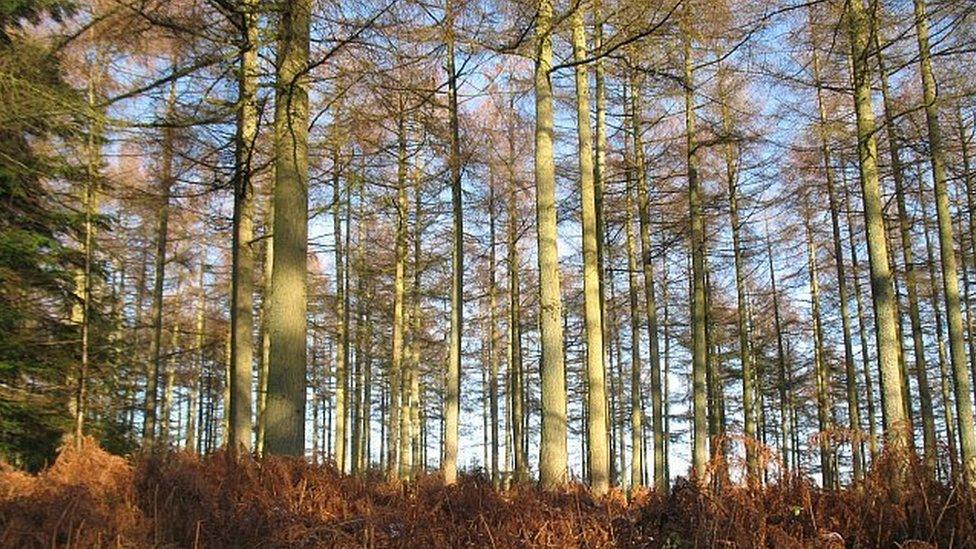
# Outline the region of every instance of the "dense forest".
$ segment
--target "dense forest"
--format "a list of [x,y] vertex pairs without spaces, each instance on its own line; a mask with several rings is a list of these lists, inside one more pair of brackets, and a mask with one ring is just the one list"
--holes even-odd
[[737,546],[971,546],[976,543],[976,96],[976,5],[972,0],[316,0],[1,0],[0,25],[0,545],[7,546]]

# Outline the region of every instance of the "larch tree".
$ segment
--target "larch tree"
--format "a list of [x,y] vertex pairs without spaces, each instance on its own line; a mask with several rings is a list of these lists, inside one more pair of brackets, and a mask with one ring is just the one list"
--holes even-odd
[[961,309],[958,274],[953,237],[953,231],[946,177],[945,161],[939,117],[939,102],[930,49],[927,10],[925,0],[914,0],[915,27],[918,43],[924,105],[928,136],[942,269],[943,290],[945,298],[949,340],[949,354],[953,373],[964,479],[972,487],[976,487],[976,420],[973,413],[973,401],[964,345],[965,339]]
[[551,80],[553,7],[551,0],[539,0],[535,26],[535,79],[534,84],[536,111],[535,146],[535,171],[539,282],[541,349],[541,399],[542,427],[539,464],[540,483],[544,489],[551,490],[564,485],[568,481],[567,428],[567,399],[565,383],[563,325],[557,240],[557,224],[555,176],[553,153],[554,128],[553,113],[553,89]]
[[273,297],[270,303],[268,328],[270,341],[265,451],[270,454],[303,455],[305,446],[307,297],[308,195],[308,71],[312,1],[300,0],[286,4],[280,16],[275,91],[274,136],[275,166],[273,239],[274,243],[274,259],[271,282]]

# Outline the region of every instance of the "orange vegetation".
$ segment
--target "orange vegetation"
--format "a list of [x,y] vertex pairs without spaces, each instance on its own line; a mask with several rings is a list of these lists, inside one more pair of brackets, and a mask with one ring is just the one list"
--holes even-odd
[[499,492],[481,475],[464,475],[456,486],[444,487],[433,474],[406,486],[342,475],[330,466],[317,466],[298,459],[273,458],[237,463],[224,452],[203,458],[183,453],[125,459],[110,455],[88,441],[83,450],[65,449],[51,467],[35,476],[9,470],[0,470],[0,547],[102,546],[271,547],[282,546],[361,547],[681,547],[686,545],[743,547],[916,546],[973,546],[976,542],[976,505],[971,493],[926,480],[920,468],[912,468],[908,486],[896,494],[888,488],[890,462],[879,467],[862,483],[841,491],[822,491],[801,478],[763,488],[729,486],[707,493],[680,479],[667,497],[643,492],[629,501],[618,492],[598,502],[577,485],[560,493],[545,493],[527,486]]

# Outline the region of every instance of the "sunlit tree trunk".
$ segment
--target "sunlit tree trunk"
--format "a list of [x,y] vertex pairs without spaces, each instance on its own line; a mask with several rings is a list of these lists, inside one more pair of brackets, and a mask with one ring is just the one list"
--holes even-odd
[[270,341],[265,449],[266,453],[299,456],[304,453],[306,373],[307,295],[306,281],[308,232],[308,91],[307,74],[312,0],[297,0],[283,5],[279,26],[274,131],[275,173],[274,204],[274,261],[272,269],[272,295],[268,326]]
[[[905,266],[905,288],[908,300],[909,316],[912,333],[914,364],[918,387],[923,430],[923,441],[925,464],[931,471],[935,470],[937,454],[932,399],[927,374],[923,335],[919,306],[917,277],[911,235],[911,222],[906,205],[904,171],[901,155],[901,136],[899,135],[895,109],[892,102],[887,71],[881,48],[877,47],[876,56],[886,122],[885,126],[898,211],[899,231],[902,259]],[[875,45],[880,45],[881,41],[876,30],[875,35]]]
[[268,327],[272,295],[273,244],[274,209],[273,198],[269,197],[265,222],[263,277],[262,298],[260,314],[260,359],[257,389],[257,423],[255,431],[255,453],[258,457],[263,455],[267,421],[266,407],[267,403],[270,354],[270,331]]
[[644,155],[641,89],[638,79],[631,74],[631,119],[634,149],[633,177],[636,184],[641,261],[646,309],[650,367],[651,415],[653,438],[653,461],[654,487],[660,493],[666,493],[668,489],[668,480],[664,466],[665,456],[661,385],[660,353],[659,348],[657,310],[654,281],[653,256],[650,237],[650,204]]
[[343,201],[340,175],[342,171],[340,156],[339,144],[334,142],[332,151],[333,215],[334,255],[335,271],[335,320],[336,324],[335,387],[335,428],[334,433],[335,443],[335,463],[340,472],[347,471],[347,450],[348,384],[349,347],[347,309],[347,283],[344,266],[344,248],[341,209]]
[[[523,403],[522,346],[521,323],[520,266],[520,256],[518,248],[520,228],[520,218],[517,207],[518,185],[515,169],[515,119],[510,115],[508,122],[508,168],[506,244],[508,271],[507,366],[509,381],[509,424],[513,450],[514,466],[514,475],[516,482],[524,482],[528,480],[528,463],[527,450],[524,440],[523,428],[525,424]],[[510,112],[514,113],[514,94],[510,94]]]
[[928,202],[923,184],[918,187],[918,198],[922,213],[921,217],[924,237],[929,278],[931,304],[935,319],[936,341],[938,348],[939,367],[944,416],[946,427],[946,435],[950,459],[951,477],[956,479],[958,472],[958,450],[956,432],[954,404],[951,397],[951,376],[945,349],[945,332],[937,270],[934,254],[934,249],[930,233]]
[[637,272],[637,255],[633,225],[633,212],[634,208],[633,191],[628,177],[626,200],[625,223],[628,264],[628,290],[630,317],[631,371],[631,437],[631,489],[643,486],[643,402],[641,388],[643,381],[641,377],[640,327]]
[[809,213],[806,213],[805,226],[808,245],[808,271],[810,282],[811,304],[813,321],[814,367],[818,424],[820,432],[819,440],[822,483],[823,488],[834,488],[835,481],[833,468],[832,449],[829,438],[832,426],[830,411],[832,404],[830,394],[830,377],[824,349],[822,319],[821,315],[817,261],[817,247],[815,242]]
[[[756,412],[755,379],[747,325],[745,279],[745,272],[740,231],[741,225],[738,208],[738,170],[737,145],[729,103],[730,91],[723,88],[720,93],[723,133],[723,137],[726,141],[724,148],[726,175],[733,246],[733,252],[737,301],[737,324],[740,364],[742,371],[743,405],[745,445],[748,481],[751,484],[759,480],[758,472],[759,468],[756,440]],[[719,85],[724,86],[726,77],[724,71],[719,77]]]
[[252,427],[253,300],[253,280],[254,256],[252,248],[253,232],[254,190],[252,182],[251,164],[257,132],[257,112],[256,93],[258,76],[257,57],[257,0],[243,0],[239,6],[243,43],[238,78],[237,131],[235,141],[234,201],[233,222],[231,312],[231,329],[230,424],[228,446],[232,452],[245,454],[251,451]]
[[[91,344],[91,307],[95,237],[95,218],[99,209],[100,183],[100,174],[102,163],[101,143],[103,129],[101,119],[102,113],[95,111],[89,127],[85,145],[86,164],[82,202],[84,213],[83,236],[83,267],[76,280],[76,301],[72,314],[72,320],[80,325],[80,360],[77,368],[72,406],[74,414],[74,442],[77,449],[82,448],[87,401],[88,378]],[[98,58],[97,50],[95,60],[91,67],[87,81],[87,107],[94,111],[96,103],[96,93],[101,77],[100,69],[95,68]]]
[[577,124],[578,130],[578,152],[580,175],[583,258],[584,310],[586,349],[587,403],[587,463],[589,467],[589,480],[591,491],[598,496],[607,493],[610,483],[610,454],[607,446],[608,436],[607,400],[604,355],[603,327],[600,294],[600,269],[597,256],[599,239],[595,195],[589,103],[589,75],[585,62],[587,54],[584,21],[584,8],[580,5],[574,12],[572,19],[572,39],[575,68]]
[[964,480],[971,487],[976,487],[976,420],[973,413],[973,396],[970,390],[970,375],[966,365],[965,338],[961,310],[958,275],[954,248],[952,222],[946,178],[943,146],[939,121],[937,87],[931,60],[927,14],[925,0],[914,0],[915,26],[919,49],[924,102],[929,141],[929,150],[932,169],[942,268],[943,290],[945,296],[949,338],[949,354],[953,372],[956,402],[958,409],[958,423]]
[[197,310],[195,333],[196,337],[195,368],[190,384],[189,405],[185,449],[192,452],[196,450],[198,424],[197,417],[200,397],[198,379],[202,377],[205,365],[204,345],[206,314],[206,299],[205,276],[206,266],[205,259],[200,259],[198,285],[200,294]]
[[535,132],[535,168],[540,306],[541,358],[542,428],[539,465],[541,486],[548,491],[566,484],[568,474],[566,392],[564,362],[562,314],[557,242],[557,219],[555,189],[555,169],[553,155],[553,92],[550,73],[552,65],[552,39],[553,9],[552,0],[539,0],[536,21],[535,82],[536,125]]
[[408,217],[406,184],[407,174],[407,142],[403,99],[400,97],[397,124],[398,154],[397,163],[396,232],[394,278],[394,298],[392,352],[390,366],[386,429],[386,468],[387,478],[391,480],[401,474],[399,448],[400,408],[401,386],[403,377],[404,341],[405,321],[404,317],[405,301],[405,271]]
[[[355,419],[353,425],[352,455],[350,464],[353,474],[364,473],[369,464],[368,447],[367,441],[370,437],[370,409],[368,400],[369,382],[367,371],[369,367],[367,360],[368,354],[366,336],[366,311],[368,307],[366,292],[366,277],[363,250],[365,239],[363,203],[365,182],[363,172],[357,180],[358,186],[357,217],[357,232],[355,254],[351,260],[356,278],[356,329],[354,345],[355,349]],[[347,255],[352,253],[347,245]],[[347,235],[351,231],[347,226]]]
[[410,478],[414,478],[425,466],[422,460],[421,450],[422,440],[422,413],[423,405],[420,381],[422,323],[421,314],[421,285],[422,217],[421,174],[418,168],[414,180],[414,222],[412,310],[410,316],[412,324],[412,331],[410,369],[410,382],[408,398],[410,403],[410,431],[411,473]]
[[874,114],[872,104],[870,71],[868,59],[870,40],[869,16],[859,1],[853,1],[846,4],[848,23],[852,47],[854,93],[857,124],[858,152],[868,249],[875,317],[878,360],[888,424],[886,442],[895,452],[909,449],[909,433],[906,427],[906,417],[899,372],[896,298],[894,294],[886,242],[877,161]]
[[452,207],[452,268],[451,303],[451,330],[445,392],[445,418],[444,461],[440,464],[445,484],[453,484],[456,480],[460,405],[461,348],[463,316],[463,272],[464,268],[463,247],[463,224],[461,162],[459,127],[457,71],[455,65],[455,49],[453,0],[448,0],[447,17],[447,67],[448,75],[450,132],[451,136],[449,161],[451,181]]
[[[968,212],[968,220],[971,257],[976,258],[976,183],[974,179],[971,162],[970,142],[965,125],[961,109],[958,109],[958,128],[962,161],[963,178],[966,198],[966,208]],[[967,331],[969,338],[969,360],[973,383],[976,384],[976,338],[973,332],[973,322],[968,297],[965,301],[967,308]],[[965,265],[961,268],[963,279],[968,280],[965,275],[967,271]],[[965,255],[961,256],[965,261]]]
[[840,171],[842,177],[841,188],[844,194],[843,198],[850,250],[851,264],[851,276],[854,293],[858,326],[858,337],[860,344],[861,363],[865,386],[866,408],[868,416],[869,434],[869,451],[872,461],[877,455],[877,424],[872,367],[869,357],[867,331],[867,325],[861,291],[859,263],[851,206],[851,201],[848,184],[846,166],[842,165]]

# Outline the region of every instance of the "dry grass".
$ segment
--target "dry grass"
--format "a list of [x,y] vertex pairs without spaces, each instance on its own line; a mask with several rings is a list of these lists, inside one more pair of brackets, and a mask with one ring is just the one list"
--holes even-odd
[[432,474],[408,485],[390,484],[376,478],[365,480],[342,475],[330,466],[315,466],[301,460],[280,458],[237,462],[222,452],[203,458],[180,453],[126,460],[107,454],[89,441],[81,451],[65,449],[52,467],[35,476],[9,470],[0,471],[0,547],[103,546],[270,547],[289,546],[344,547],[664,547],[707,546],[754,547],[907,546],[976,547],[976,507],[971,492],[930,481],[919,466],[909,466],[907,486],[895,494],[888,485],[894,463],[885,459],[862,483],[842,491],[824,491],[799,478],[762,488],[728,485],[706,493],[685,481],[678,481],[669,496],[643,492],[628,500],[619,492],[597,501],[576,485],[560,493],[545,493],[525,485],[499,493],[482,476],[466,475],[454,486],[446,487]]

